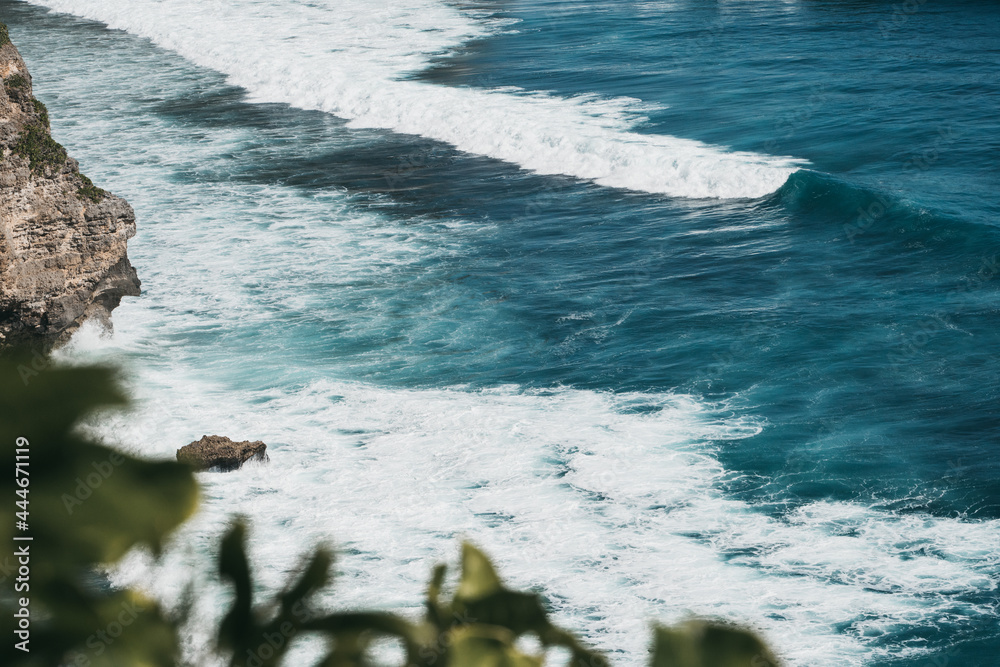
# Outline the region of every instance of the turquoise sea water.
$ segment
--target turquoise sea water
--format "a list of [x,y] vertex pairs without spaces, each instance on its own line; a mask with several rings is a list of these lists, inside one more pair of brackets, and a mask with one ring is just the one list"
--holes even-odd
[[132,562],[118,576],[148,582],[167,600],[225,515],[245,511],[256,522],[258,556],[276,586],[298,551],[320,538],[344,547],[343,584],[330,603],[416,605],[431,562],[453,556],[459,535],[471,537],[495,554],[510,580],[545,591],[559,618],[626,665],[643,662],[647,621],[715,614],[758,626],[793,665],[993,665],[1000,642],[997,619],[1000,572],[1000,311],[1000,8],[988,2],[524,2],[466,3],[140,0],[1,0],[0,10],[53,117],[53,132],[96,183],[126,197],[136,209],[140,231],[129,247],[145,292],[116,311],[113,338],[85,330],[65,354],[124,363],[138,402],[136,414],[98,427],[108,439],[158,457],[208,432],[267,441],[273,464],[227,476],[206,475],[206,508],[164,566]]

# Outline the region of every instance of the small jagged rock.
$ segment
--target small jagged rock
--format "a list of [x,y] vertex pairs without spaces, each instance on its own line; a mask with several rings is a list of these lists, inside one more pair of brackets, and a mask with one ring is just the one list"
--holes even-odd
[[261,441],[248,441],[236,442],[226,437],[214,435],[210,436],[206,435],[198,441],[193,442],[177,450],[177,461],[188,464],[199,470],[207,470],[212,469],[224,472],[232,471],[238,469],[246,462],[251,460],[268,462],[265,443]]
[[0,234],[0,348],[21,344],[45,351],[64,341],[88,318],[110,327],[110,313],[125,296],[138,296],[141,284],[126,254],[126,241],[136,233],[134,209],[123,199],[101,189],[80,173],[77,162],[50,136],[48,110],[33,94],[31,75],[13,43],[5,40],[0,46]]

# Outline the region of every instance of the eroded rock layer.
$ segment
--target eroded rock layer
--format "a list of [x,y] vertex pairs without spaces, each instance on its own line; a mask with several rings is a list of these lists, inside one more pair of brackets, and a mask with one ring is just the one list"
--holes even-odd
[[93,318],[110,327],[110,313],[124,296],[138,296],[140,283],[126,253],[126,242],[136,231],[134,211],[126,201],[99,188],[79,172],[79,166],[51,136],[47,109],[33,95],[31,76],[15,46],[8,39],[6,27],[0,24],[0,158],[0,348],[19,343],[45,348],[64,341],[86,319]]

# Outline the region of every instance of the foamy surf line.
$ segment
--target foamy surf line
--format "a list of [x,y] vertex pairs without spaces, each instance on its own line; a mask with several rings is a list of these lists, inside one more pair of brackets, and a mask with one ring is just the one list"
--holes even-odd
[[[170,457],[178,444],[207,432],[221,431],[238,438],[262,438],[272,447],[272,464],[225,474],[202,474],[206,497],[199,515],[183,529],[163,564],[155,565],[136,554],[116,574],[117,582],[150,587],[160,600],[174,600],[192,573],[211,571],[208,548],[234,510],[249,515],[255,527],[251,550],[265,588],[279,590],[295,555],[324,540],[346,551],[338,563],[340,575],[325,604],[337,608],[377,605],[416,614],[432,563],[453,559],[460,537],[471,537],[493,555],[512,584],[547,591],[559,622],[583,633],[589,642],[614,654],[616,665],[644,665],[649,621],[676,622],[692,612],[752,624],[773,642],[790,666],[865,665],[875,658],[928,654],[921,640],[893,640],[930,627],[949,633],[996,613],[986,601],[998,587],[1000,523],[906,514],[845,502],[813,502],[777,519],[721,492],[729,474],[712,454],[717,442],[751,437],[762,428],[752,420],[716,417],[710,408],[692,397],[667,393],[614,393],[567,389],[531,392],[510,386],[476,392],[457,389],[406,390],[324,379],[287,391],[248,392],[206,382],[197,371],[167,362],[141,368],[130,388],[139,406],[137,413],[101,421],[100,436],[150,456]],[[116,357],[133,342],[101,339],[92,328],[83,330],[63,354],[76,360]],[[225,593],[207,579],[195,626],[214,627]],[[192,651],[212,638],[192,636]]]
[[633,132],[634,114],[622,113],[629,100],[596,101],[590,97],[574,99],[502,89],[486,90],[448,87],[400,79],[402,75],[424,69],[433,55],[444,54],[473,38],[486,36],[497,27],[483,18],[431,0],[333,2],[329,0],[272,4],[249,0],[204,3],[196,0],[27,0],[33,4],[96,21],[141,36],[198,64],[227,75],[230,82],[247,90],[255,101],[288,104],[297,108],[324,111],[348,120],[352,126],[408,133],[448,143],[465,152],[499,159],[541,174],[574,176],[607,186],[687,198],[757,198],[780,188],[803,161],[744,152],[731,152],[693,140]]

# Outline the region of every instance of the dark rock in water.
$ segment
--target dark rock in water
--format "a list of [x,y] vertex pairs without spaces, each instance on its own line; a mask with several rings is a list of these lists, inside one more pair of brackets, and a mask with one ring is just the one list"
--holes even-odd
[[210,436],[204,435],[201,440],[193,442],[177,450],[177,458],[179,462],[188,464],[199,470],[214,469],[223,472],[239,469],[247,460],[268,461],[266,446],[262,441],[249,441],[235,442],[226,437],[214,435]]

